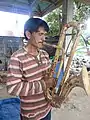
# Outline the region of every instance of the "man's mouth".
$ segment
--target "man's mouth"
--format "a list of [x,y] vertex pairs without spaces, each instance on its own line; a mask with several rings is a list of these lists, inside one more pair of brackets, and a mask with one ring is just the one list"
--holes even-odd
[[43,42],[39,42],[37,43],[43,44]]

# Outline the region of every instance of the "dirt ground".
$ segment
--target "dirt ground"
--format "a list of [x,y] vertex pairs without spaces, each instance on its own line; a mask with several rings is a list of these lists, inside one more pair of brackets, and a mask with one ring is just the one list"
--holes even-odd
[[[69,99],[66,104],[62,104],[60,109],[57,109],[53,108],[52,113],[52,120],[73,120],[71,119],[76,120],[90,120],[90,96],[87,96],[83,89],[79,88],[74,88],[70,94],[68,98],[69,98]],[[6,87],[5,86],[1,86],[0,84],[0,99],[10,98],[14,96],[12,96],[8,95],[6,91]]]
[[57,109],[53,108],[52,115],[52,120],[90,120],[90,96],[87,96],[83,89],[79,88],[74,88],[74,91],[73,89],[69,96],[69,100],[66,104],[62,104],[61,108],[59,109]]
[[6,87],[5,85],[1,85],[0,83],[0,99],[10,98],[14,96],[10,96],[7,92]]

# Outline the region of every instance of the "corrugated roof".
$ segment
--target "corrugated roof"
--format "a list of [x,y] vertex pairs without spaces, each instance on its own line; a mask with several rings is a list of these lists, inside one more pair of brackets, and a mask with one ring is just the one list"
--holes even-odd
[[23,14],[29,14],[27,15],[32,14],[37,16],[41,16],[40,17],[46,14],[56,8],[60,6],[61,4],[60,0],[0,0],[0,11],[4,11]]
[[[62,4],[62,0],[0,0],[0,11],[13,12],[13,13],[26,14],[28,15],[31,14],[42,17],[43,16],[48,13],[50,12],[61,5]],[[90,0],[79,0],[77,1],[83,2],[89,4],[90,4]]]

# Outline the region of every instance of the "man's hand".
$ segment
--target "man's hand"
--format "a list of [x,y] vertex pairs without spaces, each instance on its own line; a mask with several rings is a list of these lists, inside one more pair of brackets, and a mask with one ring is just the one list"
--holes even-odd
[[49,87],[54,88],[56,86],[56,82],[54,78],[50,78],[50,79],[45,80],[46,88],[51,88]]
[[56,81],[52,76],[51,78],[49,73],[51,72],[47,71],[44,71],[43,74],[43,79],[46,85],[46,88],[51,88],[49,87],[54,88],[56,85]]

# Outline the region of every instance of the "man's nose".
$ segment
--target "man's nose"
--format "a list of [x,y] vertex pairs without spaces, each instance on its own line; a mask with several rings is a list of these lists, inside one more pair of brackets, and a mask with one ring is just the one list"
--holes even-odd
[[45,35],[43,35],[42,38],[43,41],[45,41]]

